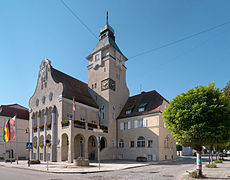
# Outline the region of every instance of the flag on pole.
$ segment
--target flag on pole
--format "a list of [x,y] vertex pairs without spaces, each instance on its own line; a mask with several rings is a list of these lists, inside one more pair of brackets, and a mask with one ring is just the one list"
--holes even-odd
[[4,142],[8,142],[10,139],[10,127],[9,120],[5,123],[3,131],[3,140]]
[[4,121],[3,130],[3,143],[5,143],[5,123]]
[[76,109],[76,103],[74,97],[73,99],[73,110],[75,113]]
[[101,115],[101,108],[99,106],[98,113],[98,117],[100,121]]
[[9,121],[12,128],[11,131],[12,129],[11,134],[11,140],[14,140],[15,136],[15,122],[16,116],[14,116],[14,117],[9,120],[11,121]]

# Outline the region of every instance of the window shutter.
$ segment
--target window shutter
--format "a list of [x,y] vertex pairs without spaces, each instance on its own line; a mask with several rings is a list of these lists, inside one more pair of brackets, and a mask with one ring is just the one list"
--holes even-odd
[[128,129],[132,128],[131,127],[131,124],[129,120],[128,122]]
[[145,118],[143,121],[143,127],[147,127],[147,120]]
[[134,128],[137,128],[137,120],[135,120],[134,123]]
[[120,130],[124,130],[124,122],[121,122],[120,125]]

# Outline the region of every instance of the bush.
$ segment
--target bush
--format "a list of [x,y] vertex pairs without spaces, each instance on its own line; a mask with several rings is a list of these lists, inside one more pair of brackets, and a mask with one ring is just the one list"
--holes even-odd
[[37,144],[33,144],[33,147],[36,148],[37,148]]
[[4,161],[7,162],[12,162],[10,161],[15,162],[15,159],[13,158],[8,158]]
[[191,172],[189,172],[189,177],[196,178],[205,178],[205,177],[202,173],[200,176],[196,170],[195,170]]
[[217,163],[223,163],[223,161],[221,160],[217,160],[213,162]]
[[145,157],[136,157],[136,161],[141,162],[146,162],[147,160],[147,158]]
[[30,160],[30,164],[40,164],[40,161],[38,160]]
[[205,167],[210,168],[217,168],[217,167],[215,163],[211,164],[206,164]]

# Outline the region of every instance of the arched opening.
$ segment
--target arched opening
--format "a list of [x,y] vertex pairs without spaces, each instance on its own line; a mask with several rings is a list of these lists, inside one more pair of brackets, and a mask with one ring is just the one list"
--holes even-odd
[[74,158],[77,159],[79,157],[84,157],[84,145],[85,141],[83,136],[80,134],[79,134],[75,136],[74,141]]
[[67,161],[68,159],[69,145],[68,135],[67,134],[63,134],[62,136],[61,149],[61,160],[63,161]]
[[137,147],[145,147],[145,138],[143,136],[139,136],[137,140]]
[[88,159],[91,160],[96,160],[97,158],[97,150],[98,152],[97,144],[97,140],[95,136],[90,136],[88,140]]
[[101,137],[100,147],[100,151],[102,151],[106,146],[106,139],[103,137]]

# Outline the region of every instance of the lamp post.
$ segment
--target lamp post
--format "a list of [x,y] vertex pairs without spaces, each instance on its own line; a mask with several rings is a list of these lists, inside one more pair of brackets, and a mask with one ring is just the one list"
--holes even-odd
[[100,171],[100,148],[101,138],[102,138],[99,134],[100,133],[104,132],[103,131],[102,129],[93,129],[93,131],[97,133],[98,135],[97,135],[98,149],[98,157],[99,169]]
[[[28,143],[30,140],[29,135],[30,137],[30,131],[28,127],[25,131],[26,134],[28,134]],[[30,149],[28,149],[28,167],[30,167]]]

